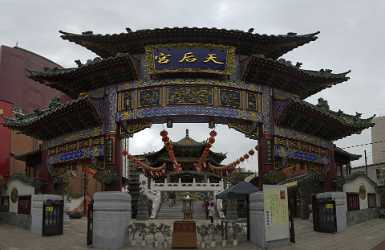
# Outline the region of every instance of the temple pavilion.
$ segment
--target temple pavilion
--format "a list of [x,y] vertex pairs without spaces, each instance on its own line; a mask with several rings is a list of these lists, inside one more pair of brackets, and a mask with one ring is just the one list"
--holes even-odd
[[[95,53],[97,57],[86,62],[76,61],[76,68],[48,68],[41,72],[29,71],[29,77],[37,82],[62,91],[68,100],[54,100],[49,107],[37,110],[28,114],[16,114],[6,120],[5,126],[41,140],[42,146],[40,152],[33,152],[34,156],[42,160],[26,163],[37,171],[29,171],[41,184],[40,193],[64,192],[67,176],[79,176],[82,172],[89,179],[95,180],[95,190],[121,190],[126,178],[122,154],[124,140],[140,130],[162,123],[170,127],[177,122],[206,123],[212,128],[217,124],[224,124],[243,133],[247,137],[258,141],[254,157],[258,157],[258,184],[261,188],[263,183],[289,183],[295,190],[289,192],[299,207],[307,207],[312,195],[318,192],[339,190],[352,160],[358,157],[336,148],[335,141],[373,126],[372,117],[365,118],[361,113],[347,114],[340,110],[331,110],[326,100],[321,98],[317,104],[306,102],[307,98],[325,89],[349,80],[349,71],[336,73],[327,68],[308,69],[299,62],[291,62],[284,59],[286,53],[318,39],[319,32],[307,34],[288,33],[281,35],[256,34],[253,29],[246,31],[209,28],[176,28],[147,29],[134,31],[128,28],[123,33],[103,35],[88,31],[78,34],[61,31],[61,37]],[[196,157],[201,153],[202,145],[187,136],[174,144],[174,155],[164,149],[144,155],[137,159],[137,164],[157,168],[164,164],[166,176],[156,176],[150,185],[157,185],[158,191],[149,193],[153,201],[161,198],[164,180],[172,182],[177,175],[186,184],[200,181],[206,178],[215,179],[216,168],[221,167],[221,173],[230,173],[242,164],[240,159],[249,152],[244,152],[230,164],[220,165],[225,155],[209,151],[207,161],[207,168],[201,173],[192,172],[192,160],[188,157]],[[172,174],[172,163],[178,168],[179,175]],[[306,209],[302,209],[301,216],[306,217]]]

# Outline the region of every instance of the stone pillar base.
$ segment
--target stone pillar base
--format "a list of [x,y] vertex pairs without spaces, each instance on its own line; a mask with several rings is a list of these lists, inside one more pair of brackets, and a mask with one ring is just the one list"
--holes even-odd
[[127,193],[112,191],[106,192],[97,192],[94,194],[93,223],[93,247],[103,249],[119,249],[125,246],[128,242],[128,225],[131,219],[131,196]]

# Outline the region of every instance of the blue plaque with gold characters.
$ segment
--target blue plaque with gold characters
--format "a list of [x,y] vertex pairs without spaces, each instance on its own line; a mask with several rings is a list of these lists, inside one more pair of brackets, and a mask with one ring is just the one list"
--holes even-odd
[[146,48],[146,57],[147,69],[149,74],[181,72],[195,72],[212,73],[226,75],[232,74],[234,70],[234,63],[235,51],[234,47],[214,44],[187,44],[184,43],[180,44],[164,44],[148,46]]

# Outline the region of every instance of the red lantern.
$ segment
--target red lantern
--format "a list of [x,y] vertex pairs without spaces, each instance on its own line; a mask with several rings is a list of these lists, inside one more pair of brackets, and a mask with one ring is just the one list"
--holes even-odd
[[217,136],[217,132],[214,130],[213,130],[210,132],[210,136],[213,137]]
[[246,159],[250,158],[249,157],[248,153],[247,155],[246,153],[243,157]]
[[162,130],[160,133],[160,134],[162,137],[166,137],[168,134],[169,133],[165,130]]
[[249,152],[249,155],[254,155],[254,153],[255,153],[253,149],[249,150],[248,154]]
[[215,138],[213,137],[209,137],[209,140],[208,140],[210,144],[213,144],[215,142]]
[[236,163],[237,165],[240,164],[240,160],[237,160]]
[[242,157],[240,157],[239,161],[240,160],[242,163],[245,159]]

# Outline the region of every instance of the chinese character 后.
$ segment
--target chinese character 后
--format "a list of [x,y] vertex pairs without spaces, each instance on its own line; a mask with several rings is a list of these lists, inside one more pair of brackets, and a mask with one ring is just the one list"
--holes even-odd
[[158,63],[161,64],[166,64],[170,62],[169,56],[170,57],[171,55],[170,54],[166,54],[162,52],[160,52],[159,55],[155,56],[155,61],[156,59]]
[[189,63],[196,62],[198,60],[194,54],[192,53],[194,52],[188,52],[184,54],[182,59],[179,60],[180,63],[186,62]]
[[212,62],[216,64],[224,64],[224,62],[222,62],[218,61],[218,59],[216,55],[217,54],[208,54],[208,55],[203,62],[205,63]]

